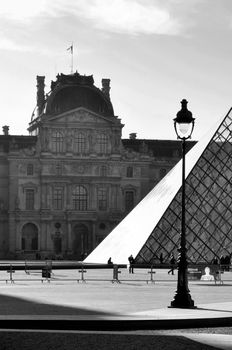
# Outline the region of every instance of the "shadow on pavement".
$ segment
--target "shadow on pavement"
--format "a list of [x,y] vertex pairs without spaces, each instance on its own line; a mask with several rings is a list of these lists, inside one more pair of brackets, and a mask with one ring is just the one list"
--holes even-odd
[[219,312],[232,313],[232,310],[222,310],[218,309],[206,308],[202,308],[198,307],[195,309],[200,310],[210,311]]
[[74,333],[41,332],[33,332],[0,332],[2,349],[8,350],[18,350],[20,345],[20,349],[29,350],[54,350],[71,350],[75,349],[88,350],[126,350],[135,350],[139,349],[154,350],[169,350],[173,349],[184,350],[214,350],[217,348],[191,340],[183,336],[155,335],[138,335],[93,333]]
[[29,300],[25,298],[16,297],[3,295],[0,294],[0,314],[3,318],[5,316],[16,315],[23,315],[27,316],[40,315],[55,315],[59,316],[66,315],[94,315],[95,320],[99,316],[110,316],[115,315],[110,313],[99,311],[95,309],[91,309],[76,307],[63,306],[55,304],[49,304],[43,303],[36,301]]

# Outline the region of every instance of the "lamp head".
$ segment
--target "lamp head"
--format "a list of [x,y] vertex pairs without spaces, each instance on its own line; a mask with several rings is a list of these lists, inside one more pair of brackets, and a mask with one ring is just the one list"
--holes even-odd
[[192,113],[187,109],[187,105],[188,101],[185,99],[184,98],[181,102],[182,107],[180,111],[177,114],[175,119],[174,120],[174,125],[176,133],[178,138],[184,140],[191,138],[194,126],[194,122],[195,118],[192,117]]

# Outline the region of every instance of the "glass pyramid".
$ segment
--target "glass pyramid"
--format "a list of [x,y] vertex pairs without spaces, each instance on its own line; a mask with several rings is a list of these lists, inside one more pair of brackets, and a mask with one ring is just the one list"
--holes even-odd
[[[188,261],[192,263],[211,262],[213,258],[232,254],[232,114],[231,109],[223,120],[189,151],[186,156],[186,229],[187,253]],[[159,255],[163,254],[164,261],[168,262],[172,252],[177,258],[177,251],[180,241],[181,215],[181,177],[182,161],[180,161],[166,176],[129,214],[86,259],[85,262],[104,263],[111,257],[114,263],[128,263],[128,256],[132,254],[135,258],[137,263],[144,263],[159,262]]]

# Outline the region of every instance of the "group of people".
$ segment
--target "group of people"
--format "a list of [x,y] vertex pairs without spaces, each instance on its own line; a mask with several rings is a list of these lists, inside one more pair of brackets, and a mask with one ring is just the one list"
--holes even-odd
[[[134,255],[130,255],[128,258],[129,264],[129,273],[134,273],[134,268],[135,260],[133,256]],[[112,265],[113,263],[112,258],[110,257],[107,262],[107,264]]]
[[[135,260],[132,254],[128,257],[129,267],[129,273],[134,273],[134,268]],[[176,261],[173,254],[171,254],[170,259],[171,268],[168,272],[168,275],[170,272],[173,276],[174,274],[174,270],[176,262]],[[163,261],[163,255],[161,252],[160,257],[160,262],[162,265]],[[113,264],[111,257],[110,256],[107,263],[109,264]]]
[[[222,254],[219,261],[215,256],[212,262],[214,264],[226,265],[225,268],[230,265],[231,259],[229,255],[225,256],[225,258]],[[176,266],[176,260],[173,254],[173,252],[170,256],[170,261],[169,259],[170,267],[171,267],[169,271],[168,270],[168,274],[170,274],[174,275],[174,271]],[[132,254],[128,257],[129,267],[129,273],[134,273],[134,268],[135,260]],[[164,260],[162,252],[161,253],[159,259],[161,264],[163,264]],[[113,264],[113,263],[110,256],[108,263],[109,264]]]
[[226,255],[226,256],[221,255],[220,259],[219,259],[216,257],[213,258],[212,262],[215,266],[216,265],[220,264],[222,269],[225,270],[229,270],[229,267],[231,263],[231,259],[230,255]]

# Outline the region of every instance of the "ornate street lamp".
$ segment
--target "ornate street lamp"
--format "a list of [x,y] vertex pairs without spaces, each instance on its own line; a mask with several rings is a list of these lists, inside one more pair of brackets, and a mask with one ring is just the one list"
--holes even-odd
[[181,102],[182,108],[177,114],[174,120],[174,125],[177,136],[178,139],[182,140],[182,200],[181,227],[180,245],[179,249],[178,260],[178,273],[177,290],[173,300],[171,303],[171,307],[178,308],[194,308],[194,302],[191,298],[188,287],[187,267],[186,244],[186,238],[185,215],[185,163],[186,141],[187,139],[191,138],[192,133],[194,128],[194,122],[195,118],[192,117],[192,113],[187,109],[187,105],[188,101],[184,99]]

